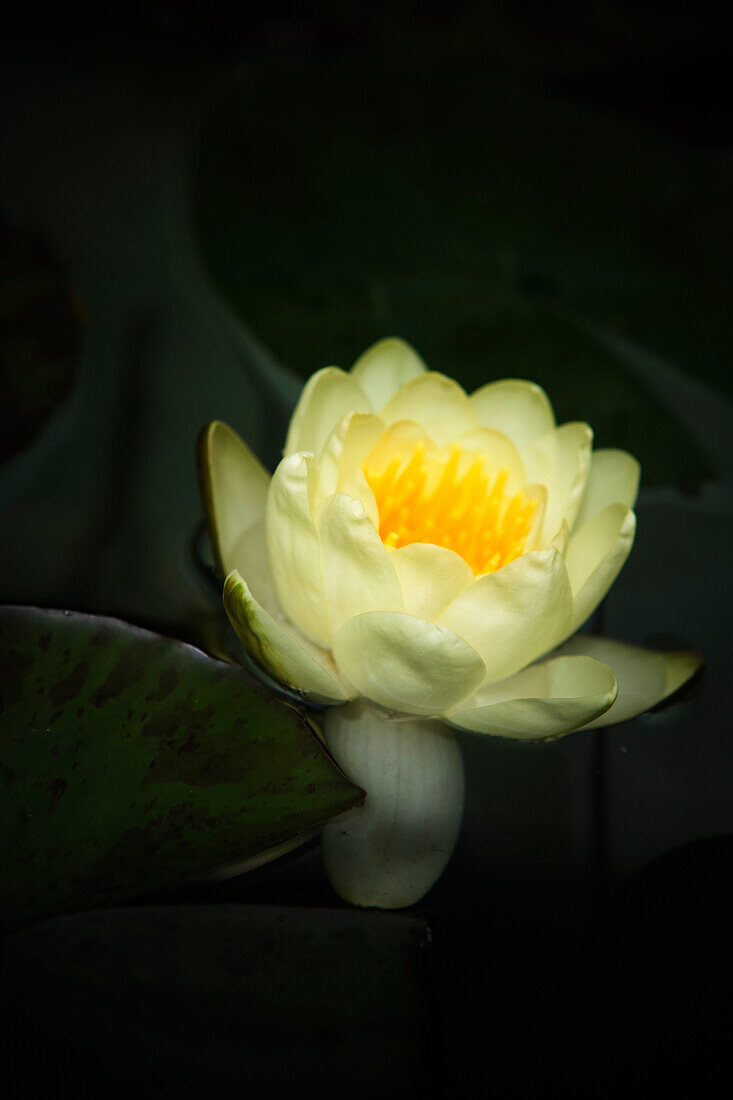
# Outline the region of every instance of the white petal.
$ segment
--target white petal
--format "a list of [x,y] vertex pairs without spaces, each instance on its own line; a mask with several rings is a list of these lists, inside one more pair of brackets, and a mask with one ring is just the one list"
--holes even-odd
[[340,673],[361,695],[389,709],[416,715],[438,715],[474,692],[485,677],[485,665],[473,648],[449,629],[403,614],[384,612],[372,612],[347,620],[334,637],[333,656]]
[[458,383],[437,372],[429,372],[416,377],[406,384],[395,394],[381,411],[380,415],[387,424],[402,420],[412,420],[418,422],[440,446],[449,444],[480,426],[471,402]]
[[543,536],[545,544],[553,538],[564,518],[572,531],[589,475],[592,440],[592,431],[586,423],[572,422],[563,425],[537,440],[521,453],[528,481],[543,484],[548,488],[548,499]]
[[335,367],[326,367],[313,374],[304,387],[290,423],[284,453],[304,452],[319,453],[336,425],[351,411],[368,413],[372,411],[368,398],[350,375]]
[[269,564],[273,582],[280,605],[287,616],[298,629],[317,644],[327,647],[330,643],[331,632],[321,566],[318,540],[311,513],[310,486],[313,457],[305,454],[294,454],[282,459],[273,476],[267,499],[265,529]]
[[608,449],[599,449],[592,452],[588,481],[576,522],[577,527],[612,503],[621,503],[633,510],[637,498],[640,478],[640,464],[632,455],[622,450]]
[[341,683],[329,654],[319,649],[285,623],[279,623],[255,600],[246,584],[235,570],[227,577],[224,588],[224,605],[233,627],[253,660],[279,682],[306,695],[314,701],[343,702],[350,694]]
[[496,572],[482,576],[460,594],[440,617],[438,621],[466,640],[482,657],[486,665],[488,682],[501,679],[511,675],[552,648],[565,633],[572,609],[572,598],[564,560],[555,548],[526,553]]
[[338,466],[338,479],[336,491],[342,491],[345,481],[351,477],[355,471],[360,471],[369,455],[384,433],[385,425],[381,418],[371,414],[352,414],[347,420]]
[[551,658],[530,667],[505,680],[481,689],[457,709],[445,716],[445,720],[460,728],[522,740],[540,740],[557,737],[575,729],[607,711],[616,698],[618,687],[613,671],[606,665],[585,656]]
[[567,522],[563,521],[554,537],[552,539],[550,545],[556,549],[564,558],[566,554],[570,536],[570,532]]
[[506,379],[487,384],[474,392],[470,398],[482,426],[503,432],[514,442],[515,446],[521,450],[554,428],[555,420],[551,405],[545,392],[535,383],[517,379]]
[[310,495],[314,504],[341,490],[341,482],[358,468],[378,441],[384,429],[384,424],[380,419],[372,414],[354,412],[349,414],[340,420],[331,433],[317,460],[317,475],[314,492]]
[[374,493],[369,484],[363,471],[357,467],[348,478],[344,479],[339,488],[340,493],[361,503],[368,517],[375,529],[379,528],[379,510]]
[[474,579],[474,573],[463,558],[449,549],[427,543],[413,543],[393,551],[389,556],[399,582],[403,596],[405,613],[429,621],[436,619],[441,613]]
[[318,534],[325,591],[329,606],[331,626],[334,634],[345,620],[366,611],[402,611],[404,606],[400,587],[388,554],[372,521],[361,503],[343,494],[336,494],[325,501],[318,513]]
[[413,348],[402,339],[391,337],[379,341],[366,350],[351,368],[351,377],[357,382],[368,397],[375,412],[378,412],[403,385],[428,370],[423,361]]
[[240,564],[242,555],[235,550],[245,532],[262,523],[270,476],[236,432],[222,422],[216,421],[206,426],[199,437],[198,452],[201,487],[218,565],[224,574]]
[[695,673],[702,663],[702,655],[695,652],[659,652],[605,638],[586,635],[575,635],[557,651],[557,655],[575,655],[584,654],[603,662],[613,669],[619,685],[618,696],[611,709],[582,728],[600,727],[632,718],[654,706],[679,688]]
[[322,836],[323,862],[332,885],[340,896],[354,905],[399,908],[417,903],[441,874],[452,853],[460,829],[464,797],[464,777],[462,756],[454,735],[441,723],[424,719],[393,721],[360,701],[328,711],[323,722],[326,745],[347,776],[368,792],[364,804],[324,829]]
[[635,514],[622,504],[612,504],[602,510],[573,532],[569,541],[565,559],[573,593],[573,613],[568,629],[573,634],[592,613],[606,594],[618,575],[630,552],[634,540],[636,521]]

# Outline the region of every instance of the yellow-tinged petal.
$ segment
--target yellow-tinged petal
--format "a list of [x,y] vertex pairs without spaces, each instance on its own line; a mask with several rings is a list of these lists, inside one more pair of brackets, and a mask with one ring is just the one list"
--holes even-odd
[[424,362],[414,349],[402,339],[391,337],[379,341],[366,350],[353,365],[350,374],[370,400],[373,410],[377,413],[404,384],[427,371]]
[[618,697],[611,708],[599,717],[587,723],[583,728],[599,727],[631,719],[649,709],[680,688],[700,667],[703,659],[700,653],[687,651],[673,652],[659,652],[605,638],[586,635],[576,635],[557,650],[557,655],[586,655],[604,663],[613,669],[619,685]]
[[374,493],[368,482],[364,473],[361,469],[357,468],[340,485],[339,492],[361,503],[375,529],[379,528],[379,509]]
[[403,611],[404,605],[401,590],[388,553],[362,503],[343,494],[337,494],[324,501],[318,513],[318,535],[325,592],[329,607],[331,626],[334,636],[344,621],[365,611]]
[[245,532],[262,523],[270,476],[236,432],[223,422],[215,421],[206,426],[199,435],[197,453],[201,492],[217,564],[224,575],[242,564],[241,555],[236,549]]
[[565,635],[572,611],[572,596],[563,558],[554,547],[525,554],[494,573],[481,576],[455,599],[437,621],[461,636],[480,654],[485,663],[488,682],[506,678],[548,651]]
[[341,490],[341,482],[361,464],[377,442],[384,429],[382,420],[372,414],[354,412],[342,418],[333,429],[317,460],[318,475],[316,480],[315,493],[310,494],[314,504]]
[[555,428],[555,418],[549,399],[541,387],[532,382],[516,379],[507,379],[490,383],[475,391],[470,398],[481,426],[500,431],[508,436],[520,451]]
[[253,660],[277,681],[309,697],[314,701],[331,702],[342,702],[351,696],[341,683],[330,655],[301,636],[286,623],[276,621],[254,598],[239,573],[235,569],[227,577],[224,587],[224,605],[228,616],[237,634]]
[[416,377],[402,387],[381,410],[380,417],[388,424],[403,420],[413,420],[418,422],[440,447],[448,444],[480,427],[473,405],[459,383],[437,372],[429,372]]
[[703,655],[698,651],[665,651],[665,687],[663,699],[671,695],[684,685],[698,670],[703,664]]
[[358,384],[350,375],[336,367],[328,367],[315,372],[307,382],[302,392],[290,423],[283,454],[287,455],[296,452],[309,452],[318,455],[335,427],[350,412],[372,412],[369,400]]
[[524,740],[541,740],[562,736],[606,712],[616,699],[618,687],[615,675],[607,665],[586,656],[554,657],[537,663],[507,679],[482,688],[458,708],[445,716],[446,721],[462,729]]
[[313,457],[305,454],[291,454],[281,461],[272,477],[266,505],[265,528],[269,564],[275,590],[281,608],[296,627],[319,646],[330,645],[331,632],[322,573],[318,540],[311,512],[311,476]]
[[629,554],[634,540],[636,521],[634,513],[623,504],[612,504],[603,509],[574,531],[569,540],[565,559],[573,595],[573,612],[567,633],[575,632],[592,613],[606,594],[618,575]]
[[637,498],[640,478],[640,464],[632,455],[622,450],[610,449],[599,449],[592,452],[588,481],[576,522],[578,527],[609,505],[615,503],[622,503],[633,510]]
[[[383,473],[393,463],[406,464],[420,445],[426,453],[436,449],[435,441],[426,431],[423,426],[410,419],[396,421],[386,427],[373,446],[359,464],[368,468],[378,474]],[[344,463],[344,476],[348,472]]]
[[442,612],[474,579],[474,573],[463,558],[453,551],[436,545],[424,543],[413,543],[393,551],[390,555],[390,561],[398,578],[404,601],[405,613],[429,621],[436,619]]
[[505,492],[511,496],[524,488],[526,483],[525,470],[518,449],[509,437],[502,432],[483,427],[470,432],[456,441],[462,451],[474,453],[485,458],[486,469],[496,475],[504,469],[507,473]]
[[563,557],[565,557],[570,536],[570,532],[567,522],[563,521],[558,530],[550,542],[550,546],[554,547]]
[[370,612],[347,620],[334,636],[333,653],[338,671],[363,697],[394,711],[423,715],[437,715],[456,705],[474,692],[485,677],[485,666],[477,652],[463,639],[447,628],[404,614],[385,612]]
[[536,440],[521,453],[528,481],[544,484],[549,492],[542,538],[545,543],[551,541],[564,519],[573,528],[588,478],[593,434],[589,426],[579,422],[569,422]]
[[[533,501],[535,508],[530,529],[524,542],[524,552],[546,548],[543,538],[545,519],[548,501],[548,491],[544,485],[534,484],[526,486],[522,492],[523,499],[528,504]],[[567,523],[563,521],[555,536],[549,541],[549,546],[557,548],[563,555],[569,534]]]
[[372,414],[357,414],[351,414],[346,423],[338,464],[336,491],[341,491],[345,482],[357,471],[361,471],[362,466],[384,432],[385,424],[381,418]]

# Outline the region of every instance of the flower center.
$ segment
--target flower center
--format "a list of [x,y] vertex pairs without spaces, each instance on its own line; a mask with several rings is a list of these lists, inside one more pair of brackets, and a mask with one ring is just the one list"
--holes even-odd
[[395,455],[381,471],[367,461],[362,468],[375,497],[379,513],[379,534],[385,546],[397,548],[416,542],[430,543],[453,550],[463,558],[476,574],[493,572],[521,555],[537,508],[537,502],[520,493],[511,496],[505,491],[509,472],[502,468],[493,476],[486,471],[485,456],[465,453],[457,446],[453,446],[447,458],[438,454],[426,455],[424,444],[418,443],[409,455]]

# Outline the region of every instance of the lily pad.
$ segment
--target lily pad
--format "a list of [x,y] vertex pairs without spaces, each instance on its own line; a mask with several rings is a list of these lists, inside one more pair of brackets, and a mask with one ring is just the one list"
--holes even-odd
[[201,132],[195,168],[195,223],[201,255],[221,293],[278,358],[304,376],[329,363],[348,367],[368,344],[385,335],[400,335],[415,345],[430,366],[458,378],[468,389],[511,374],[538,380],[549,391],[560,419],[582,418],[595,427],[598,445],[626,446],[641,459],[645,484],[704,479],[712,473],[700,449],[673,413],[615,353],[588,334],[587,318],[724,387],[731,330],[723,298],[727,265],[724,226],[730,227],[730,185],[723,172],[701,155],[693,165],[683,150],[596,110],[491,81],[471,67],[422,67],[417,62],[372,66],[352,56],[252,70],[224,95]]
[[59,1066],[71,1065],[77,1078],[104,1075],[114,1064],[116,1082],[137,1089],[143,1079],[155,1095],[190,1095],[194,1087],[241,1090],[243,1079],[262,1096],[321,1097],[325,1080],[347,1080],[350,1098],[426,1095],[430,1032],[426,1003],[425,962],[430,933],[424,915],[299,906],[188,904],[132,907],[70,915],[24,931],[6,941],[5,980],[12,1048],[26,1052],[29,1041],[45,1052],[43,1061],[58,1080]]
[[315,827],[360,802],[364,793],[339,772],[297,711],[275,700],[242,669],[213,659],[193,647],[112,619],[43,609],[0,608],[0,872],[3,894],[3,921],[7,929],[75,909],[110,904],[233,863],[249,860],[298,837],[305,839]]

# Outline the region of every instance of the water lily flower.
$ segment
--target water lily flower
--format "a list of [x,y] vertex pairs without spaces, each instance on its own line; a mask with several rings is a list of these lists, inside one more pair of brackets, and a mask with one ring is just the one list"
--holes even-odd
[[623,450],[593,450],[591,427],[578,421],[557,426],[549,399],[539,385],[518,379],[491,381],[469,396],[452,378],[429,370],[409,344],[390,337],[369,348],[348,372],[331,366],[316,372],[305,385],[291,421],[281,461],[271,477],[232,429],[215,421],[201,434],[200,455],[204,499],[230,620],[253,660],[278,682],[314,703],[332,705],[324,720],[324,736],[338,763],[368,791],[365,805],[345,823],[328,826],[323,840],[327,867],[338,892],[359,904],[406,905],[417,899],[440,873],[455,843],[462,809],[463,777],[460,753],[449,727],[518,739],[542,740],[636,716],[679,688],[701,664],[697,653],[660,653],[578,633],[617,577],[633,545],[640,464]]

